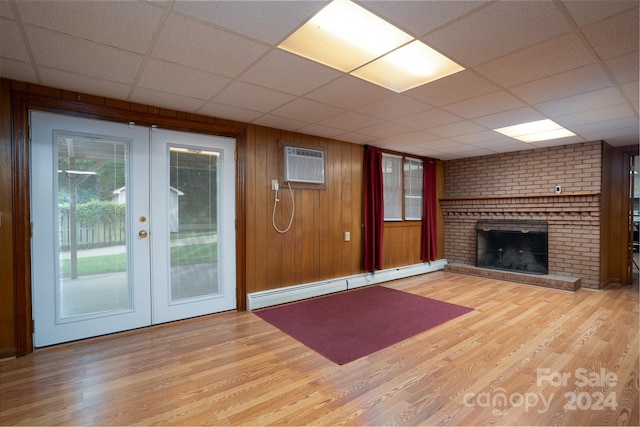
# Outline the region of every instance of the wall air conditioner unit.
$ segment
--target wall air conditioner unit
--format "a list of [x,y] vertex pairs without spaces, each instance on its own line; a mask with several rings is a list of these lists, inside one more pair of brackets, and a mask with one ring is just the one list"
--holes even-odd
[[316,184],[325,184],[325,171],[324,152],[316,150],[289,146],[284,146],[284,182],[296,182]]

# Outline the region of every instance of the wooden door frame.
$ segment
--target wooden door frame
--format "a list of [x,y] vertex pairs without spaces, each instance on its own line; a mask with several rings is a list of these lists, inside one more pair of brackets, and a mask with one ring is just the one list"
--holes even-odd
[[[13,266],[15,274],[14,289],[16,356],[23,356],[34,351],[33,332],[31,277],[30,182],[29,110],[34,110],[123,123],[133,122],[137,125],[152,127],[156,126],[166,129],[236,138],[236,302],[237,310],[242,311],[246,310],[246,238],[245,193],[246,131],[244,127],[223,125],[209,122],[206,117],[178,113],[151,107],[145,111],[92,104],[76,99],[61,99],[25,92],[15,91],[11,93],[12,109],[12,160],[14,172],[12,186],[14,231],[14,255]],[[128,106],[132,104],[118,101],[113,103]]]
[[[627,285],[633,285],[634,257],[634,215],[634,179],[631,168],[634,157],[639,155],[638,152],[626,151],[624,154],[624,160],[626,176],[629,176],[627,191],[628,195],[626,212],[627,212],[628,229],[627,238]],[[634,168],[637,167],[634,163]]]

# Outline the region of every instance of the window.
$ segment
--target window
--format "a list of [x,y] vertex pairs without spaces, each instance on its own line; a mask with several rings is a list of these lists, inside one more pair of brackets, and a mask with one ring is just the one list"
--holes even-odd
[[383,153],[382,158],[382,168],[384,192],[384,221],[422,220],[423,174],[423,168],[422,161],[418,159]]
[[405,220],[422,220],[423,192],[423,165],[422,161],[417,159],[405,158],[404,161],[404,189],[405,211]]

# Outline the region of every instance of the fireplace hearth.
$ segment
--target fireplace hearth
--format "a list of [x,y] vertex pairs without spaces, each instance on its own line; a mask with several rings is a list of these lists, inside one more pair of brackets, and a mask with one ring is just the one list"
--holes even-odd
[[476,267],[513,271],[534,274],[548,274],[548,225],[546,221],[524,220],[478,220],[476,224]]

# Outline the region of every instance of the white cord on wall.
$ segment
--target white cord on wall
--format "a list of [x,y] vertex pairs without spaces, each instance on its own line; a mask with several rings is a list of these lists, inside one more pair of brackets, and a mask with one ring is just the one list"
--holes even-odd
[[290,182],[287,182],[289,190],[291,195],[292,203],[292,210],[290,220],[288,226],[283,230],[279,229],[275,222],[276,207],[279,201],[278,194],[277,186],[275,190],[275,195],[274,206],[272,216],[272,223],[275,230],[281,234],[286,233],[290,228],[292,224],[294,216],[295,210],[295,201],[293,192],[291,187]]

